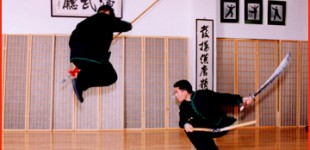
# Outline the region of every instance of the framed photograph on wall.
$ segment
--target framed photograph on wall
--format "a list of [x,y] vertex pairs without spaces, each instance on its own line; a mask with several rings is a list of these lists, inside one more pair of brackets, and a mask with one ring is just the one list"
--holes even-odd
[[245,23],[250,24],[262,24],[263,16],[263,7],[262,0],[245,0],[245,9],[244,13],[245,19]]
[[95,14],[100,6],[103,5],[110,5],[114,10],[115,16],[121,18],[122,18],[122,0],[74,0],[51,0],[51,16],[54,17],[81,17],[85,18]]
[[285,25],[286,17],[286,2],[284,1],[268,1],[268,24],[271,25]]
[[221,22],[230,22],[232,23],[239,22],[239,0],[221,0],[220,7]]
[[214,25],[213,20],[205,19],[196,19],[196,88],[197,90],[202,89],[209,89],[213,90],[214,86],[214,77],[213,73],[214,69],[213,70],[214,58],[214,54],[213,56],[214,50]]

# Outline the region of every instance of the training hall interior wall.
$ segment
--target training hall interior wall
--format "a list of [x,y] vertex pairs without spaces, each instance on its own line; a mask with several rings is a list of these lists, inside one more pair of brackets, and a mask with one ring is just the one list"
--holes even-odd
[[172,94],[173,88],[171,85],[179,79],[188,79],[187,63],[188,51],[187,38],[179,37],[122,37],[113,40],[111,51],[112,51],[111,62],[114,66],[118,74],[118,81],[114,84],[108,87],[100,88],[91,88],[84,93],[85,102],[81,104],[75,98],[70,80],[62,84],[63,79],[68,76],[68,71],[73,68],[69,61],[69,57],[70,51],[68,46],[69,36],[65,35],[3,35],[3,72],[3,126],[4,130],[82,130],[115,129],[133,128],[135,129],[164,128],[177,127],[178,123],[178,106]]
[[[3,130],[97,130],[178,128],[178,104],[173,96],[173,83],[180,79],[188,79],[188,39],[183,37],[120,37],[114,40],[111,48],[112,54],[111,61],[117,71],[119,78],[117,82],[111,86],[102,88],[92,88],[84,93],[85,102],[81,104],[75,98],[70,80],[62,84],[63,79],[68,76],[68,70],[73,68],[69,61],[68,35],[3,35]],[[234,115],[240,123],[257,119],[257,126],[302,126],[307,124],[307,84],[308,44],[304,41],[249,40],[223,39],[217,39],[218,56],[217,61],[217,86],[219,92],[239,93],[245,96],[259,87],[272,73],[286,53],[291,52],[292,56],[290,64],[278,81],[270,86],[257,97],[255,106],[250,106],[243,112],[238,113],[238,107],[227,107],[230,115]]]
[[308,119],[308,96],[308,42],[304,41],[296,41],[260,40],[232,39],[217,39],[217,86],[219,92],[238,93],[245,96],[258,89],[271,76],[286,54],[291,53],[291,58],[287,67],[277,80],[276,80],[271,84],[256,97],[255,105],[249,106],[242,112],[238,112],[238,108],[234,107],[227,107],[226,109],[230,111],[230,115],[234,115],[241,122],[256,120],[257,122],[256,126],[300,126],[307,125]]
[[[187,37],[189,48],[189,62],[195,62],[196,56],[195,52],[196,44],[196,19],[210,19],[214,20],[214,37],[217,38],[255,39],[282,40],[289,40],[308,41],[308,0],[299,0],[298,2],[290,1],[286,1],[287,6],[286,25],[267,25],[268,4],[268,0],[262,0],[263,8],[263,24],[245,24],[244,19],[245,14],[244,11],[245,6],[244,1],[239,1],[239,22],[235,23],[224,23],[220,22],[220,0],[196,0],[192,1],[186,0],[123,0],[123,19],[130,22],[136,20],[133,24],[133,30],[121,34],[128,36],[168,36]],[[3,0],[2,15],[3,25],[2,23],[3,34],[64,34],[69,35],[80,21],[85,18],[71,17],[51,17],[51,1],[20,1],[17,5],[14,1],[8,0]],[[196,67],[194,63],[189,63],[189,80],[194,83],[195,80]],[[35,7],[34,9],[24,9]],[[216,40],[214,40],[214,45],[216,45]],[[155,3],[152,7],[149,6]],[[76,2],[81,5],[79,1]],[[215,58],[217,53],[215,52]]]
[[[244,24],[244,1],[239,0],[239,23],[220,23],[220,0],[132,0],[123,0],[123,19],[127,21],[131,22],[144,12],[152,3],[157,2],[154,6],[147,10],[137,21],[133,23],[133,30],[122,34],[133,36],[176,36],[189,37],[190,42],[194,43],[195,35],[195,20],[204,18],[209,19],[213,19],[215,24],[215,36],[225,38],[239,38],[262,39],[287,40],[308,40],[308,0],[300,0],[296,1],[284,0],[287,4],[287,17],[285,26],[271,25],[267,25],[267,16],[268,0],[262,0],[263,8],[263,24]],[[3,33],[8,34],[70,34],[77,24],[85,18],[69,17],[51,17],[51,10],[51,0],[43,1],[21,1],[17,4],[11,0],[2,0],[2,25]],[[194,50],[194,47],[189,48]],[[76,2],[81,5],[79,1]]]
[[[119,78],[115,85],[105,88],[93,88],[86,92],[87,100],[82,105],[76,102],[70,81],[62,85],[60,81],[68,75],[68,70],[73,67],[69,62],[68,36],[76,26],[83,18],[51,17],[51,1],[21,1],[17,4],[10,0],[3,0],[2,32],[3,98],[3,130],[82,130],[127,129],[177,128],[178,114],[178,109],[174,99],[171,95],[172,91],[171,87],[176,80],[184,78],[194,81],[195,75],[195,45],[195,19],[214,19],[215,27],[215,47],[216,90],[222,92],[240,93],[244,95],[256,88],[269,77],[287,51],[292,51],[293,61],[280,79],[257,97],[256,106],[250,108],[244,113],[238,113],[238,108],[226,108],[242,122],[258,119],[256,126],[297,126],[307,124],[307,99],[308,66],[307,54],[308,24],[308,0],[302,0],[297,2],[287,1],[287,21],[285,26],[266,25],[267,10],[264,9],[264,21],[262,25],[245,24],[243,20],[244,15],[243,11],[244,5],[240,0],[240,23],[220,23],[220,0],[124,0],[124,19],[130,22],[138,16],[153,2],[158,1],[156,5],[134,23],[132,31],[125,33],[116,41],[112,45],[112,63],[118,72]],[[263,4],[266,9],[268,0],[263,0]],[[156,54],[150,53],[155,49]]]

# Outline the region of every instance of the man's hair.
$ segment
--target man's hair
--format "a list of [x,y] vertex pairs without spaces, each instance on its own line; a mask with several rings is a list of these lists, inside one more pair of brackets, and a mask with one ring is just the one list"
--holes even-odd
[[185,90],[189,93],[192,93],[193,92],[191,84],[190,85],[189,81],[185,80],[181,80],[177,81],[174,85],[175,89],[177,87],[181,90]]
[[114,9],[110,6],[108,5],[103,5],[99,7],[97,11],[98,12],[103,11],[101,10],[106,11],[107,11],[107,10],[111,12],[109,13],[114,13]]

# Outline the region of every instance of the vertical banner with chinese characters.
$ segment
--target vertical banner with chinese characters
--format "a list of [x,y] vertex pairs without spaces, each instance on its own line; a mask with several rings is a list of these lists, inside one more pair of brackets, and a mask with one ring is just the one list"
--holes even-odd
[[51,0],[52,2],[52,17],[88,17],[95,14],[100,6],[103,5],[107,5],[111,6],[114,10],[115,16],[121,18],[122,18],[122,0]]
[[196,19],[196,90],[204,89],[208,89],[213,90],[213,64],[214,34],[213,20],[203,19]]

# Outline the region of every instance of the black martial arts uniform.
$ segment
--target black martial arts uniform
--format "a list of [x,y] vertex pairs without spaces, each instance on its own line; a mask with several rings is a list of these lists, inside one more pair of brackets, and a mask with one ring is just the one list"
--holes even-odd
[[[190,124],[195,128],[199,127],[206,128],[213,128],[213,129],[225,127],[233,124],[237,120],[233,117],[227,116],[221,106],[228,105],[239,105],[243,103],[241,95],[237,95],[225,93],[219,93],[208,90],[199,90],[192,93],[191,96],[191,101],[183,101],[180,106],[180,113],[179,111],[180,118],[179,125],[182,129],[186,123]],[[216,150],[218,149],[216,145],[213,140],[213,138],[220,137],[228,133],[228,131],[214,133],[210,132],[195,131],[193,132],[186,132],[186,133],[190,140],[197,150]]]
[[112,65],[109,61],[110,54],[109,50],[111,43],[113,39],[113,32],[124,32],[128,31],[132,29],[131,23],[123,21],[119,18],[115,17],[114,12],[109,15],[104,13],[98,13],[84,20],[77,25],[75,30],[71,33],[69,44],[71,51],[70,60],[80,71],[77,76],[76,85],[80,93],[91,87],[102,86],[107,86],[115,83],[117,79],[117,75],[115,70]]

